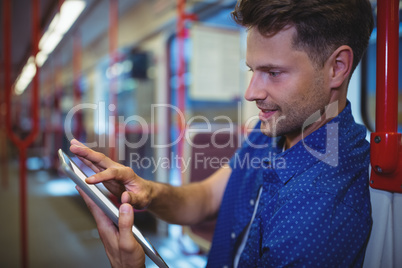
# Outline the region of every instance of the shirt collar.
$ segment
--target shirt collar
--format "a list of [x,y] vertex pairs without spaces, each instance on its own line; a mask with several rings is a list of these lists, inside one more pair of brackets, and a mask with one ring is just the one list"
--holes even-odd
[[336,166],[338,160],[337,147],[342,136],[337,134],[339,133],[347,134],[348,130],[354,121],[351,111],[351,106],[349,101],[347,101],[347,105],[343,111],[329,122],[306,137],[288,150],[281,152],[284,141],[284,137],[280,137],[277,147],[272,149],[275,150],[276,154],[273,160],[273,168],[277,174],[279,179],[285,184],[296,175],[303,172],[319,161],[322,161],[332,166]]

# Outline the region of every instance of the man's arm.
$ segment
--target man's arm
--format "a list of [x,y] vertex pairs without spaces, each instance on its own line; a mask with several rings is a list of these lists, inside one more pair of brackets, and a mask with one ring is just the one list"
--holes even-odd
[[[150,211],[162,219],[171,223],[186,225],[190,225],[198,223],[208,219],[216,218],[222,199],[226,185],[231,173],[231,168],[228,166],[224,166],[218,170],[209,177],[201,182],[193,183],[179,187],[175,187],[167,184],[153,183],[151,194],[151,200],[148,210]],[[128,202],[122,196],[122,201]]]
[[142,179],[131,169],[113,161],[103,154],[94,151],[75,140],[72,140],[70,150],[75,154],[86,164],[96,172],[96,174],[88,178],[87,182],[92,184],[101,182],[115,195],[121,198],[122,203],[130,203],[135,207],[141,209],[146,208],[160,218],[169,222],[177,224],[194,224],[207,219],[213,218],[217,215],[227,182],[231,173],[231,169],[227,166],[221,168],[209,177],[203,181],[179,187],[154,182]]

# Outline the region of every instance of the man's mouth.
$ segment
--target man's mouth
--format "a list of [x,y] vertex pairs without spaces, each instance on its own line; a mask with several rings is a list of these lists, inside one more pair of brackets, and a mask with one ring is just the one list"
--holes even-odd
[[259,114],[259,119],[262,121],[266,121],[270,118],[279,110],[275,109],[277,110],[261,109],[259,110],[261,110]]

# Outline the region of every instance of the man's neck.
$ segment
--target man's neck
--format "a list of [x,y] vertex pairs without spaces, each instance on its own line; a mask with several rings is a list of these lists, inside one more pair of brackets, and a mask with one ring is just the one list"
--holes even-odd
[[315,118],[314,117],[308,118],[314,123],[308,124],[308,123],[299,131],[284,135],[286,139],[285,140],[285,150],[289,149],[295,145],[301,140],[320,128],[326,124],[341,113],[346,106],[346,99],[343,101],[337,100],[328,104],[325,108],[324,112],[320,116]]

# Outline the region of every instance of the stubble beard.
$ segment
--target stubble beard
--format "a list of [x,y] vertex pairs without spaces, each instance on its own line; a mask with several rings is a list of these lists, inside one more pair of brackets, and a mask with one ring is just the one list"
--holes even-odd
[[322,98],[322,89],[324,85],[324,81],[321,74],[315,81],[311,89],[312,93],[300,100],[289,103],[285,103],[280,106],[278,110],[278,115],[275,115],[267,120],[261,122],[261,132],[265,135],[271,137],[299,135],[301,133],[304,122],[313,114],[319,110],[321,115],[325,108],[325,107],[329,102],[329,98]]

